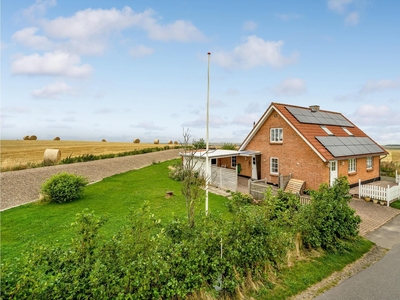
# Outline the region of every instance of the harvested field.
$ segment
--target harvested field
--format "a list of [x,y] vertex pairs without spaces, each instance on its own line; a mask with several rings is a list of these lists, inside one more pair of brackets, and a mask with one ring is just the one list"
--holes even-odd
[[[161,144],[155,145],[152,143],[141,143],[139,144],[130,142],[103,142],[71,141],[35,140],[1,140],[1,169],[11,168],[18,165],[25,165],[29,163],[41,163],[43,160],[45,150],[50,148],[61,149],[61,160],[71,155],[71,157],[79,156],[85,154],[92,154],[94,155],[119,153],[129,151],[147,148],[162,147],[167,146],[167,144]],[[173,145],[168,146],[173,147]]]
[[390,154],[381,161],[384,161],[389,162],[393,161],[395,163],[400,163],[400,149],[389,149],[385,148],[389,153]]

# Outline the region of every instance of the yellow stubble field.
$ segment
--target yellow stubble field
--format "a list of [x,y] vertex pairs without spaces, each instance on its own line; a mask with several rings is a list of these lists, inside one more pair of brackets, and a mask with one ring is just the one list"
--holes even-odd
[[[61,159],[65,158],[71,155],[71,157],[79,156],[85,154],[91,154],[96,155],[118,153],[146,148],[163,147],[168,144],[161,144],[117,142],[98,142],[76,141],[71,141],[35,140],[1,140],[1,169],[11,168],[18,165],[25,165],[29,163],[42,163],[44,156],[44,151],[47,149],[59,149],[61,152]],[[175,145],[167,145],[172,147]]]
[[400,164],[400,149],[384,149],[387,150],[389,152],[388,156],[382,159],[382,161],[398,163]]

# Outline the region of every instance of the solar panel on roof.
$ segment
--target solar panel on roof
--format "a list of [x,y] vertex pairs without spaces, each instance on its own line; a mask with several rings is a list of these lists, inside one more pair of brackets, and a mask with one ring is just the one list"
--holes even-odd
[[381,148],[373,142],[370,138],[366,137],[351,137],[353,136],[345,137],[323,136],[317,136],[316,139],[335,157],[349,156],[358,155],[363,155],[379,153],[383,152]]
[[324,125],[331,125],[340,126],[355,127],[348,121],[340,114],[325,112],[312,112],[308,109],[304,108],[286,107],[287,110],[301,123],[306,123]]

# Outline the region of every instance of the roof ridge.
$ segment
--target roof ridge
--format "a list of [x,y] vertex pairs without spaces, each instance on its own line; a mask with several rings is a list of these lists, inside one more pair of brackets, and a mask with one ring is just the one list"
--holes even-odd
[[[310,108],[308,107],[296,105],[290,104],[281,103],[277,102],[272,102],[273,105],[278,105],[294,107],[294,108],[307,109],[309,110]],[[320,111],[324,112],[329,113],[339,114],[343,116],[345,116],[342,113],[338,112],[332,111],[321,109],[318,111],[322,112]]]

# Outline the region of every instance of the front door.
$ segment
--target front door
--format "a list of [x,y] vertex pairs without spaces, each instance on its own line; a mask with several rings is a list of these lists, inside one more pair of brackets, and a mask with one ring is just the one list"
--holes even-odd
[[333,185],[338,176],[337,163],[337,161],[331,161],[330,164],[330,186],[334,186]]

